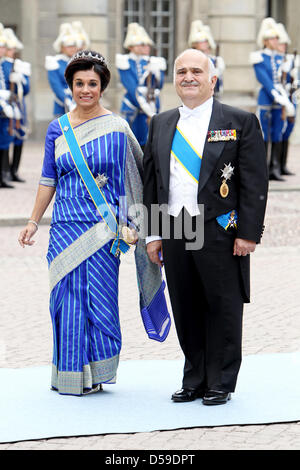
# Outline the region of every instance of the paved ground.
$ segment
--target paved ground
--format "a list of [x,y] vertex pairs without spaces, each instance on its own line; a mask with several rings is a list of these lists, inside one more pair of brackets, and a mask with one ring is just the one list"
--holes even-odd
[[[26,179],[26,184],[16,184],[14,190],[0,190],[0,265],[1,283],[0,306],[0,367],[14,368],[50,364],[52,353],[51,323],[48,311],[48,280],[45,258],[48,236],[48,225],[41,225],[36,237],[36,247],[22,249],[16,244],[21,222],[29,218],[34,199],[42,162],[42,145],[27,142],[20,174]],[[299,341],[300,321],[298,299],[300,267],[300,147],[291,148],[290,166],[298,175],[287,178],[286,182],[271,182],[266,220],[266,226],[263,242],[252,257],[252,303],[245,307],[243,355],[300,351]],[[300,422],[279,424],[186,429],[160,432],[129,434],[102,435],[72,438],[49,439],[0,445],[0,450],[32,449],[37,450],[94,449],[115,450],[164,449],[169,450],[220,449],[268,449],[300,449]],[[137,296],[132,253],[123,258],[120,275],[120,313],[123,335],[122,360],[139,359],[177,359],[182,358],[173,327],[166,342],[159,344],[147,339],[137,309]],[[51,212],[50,208],[45,217],[46,223]],[[182,378],[178,377],[178,387]]]

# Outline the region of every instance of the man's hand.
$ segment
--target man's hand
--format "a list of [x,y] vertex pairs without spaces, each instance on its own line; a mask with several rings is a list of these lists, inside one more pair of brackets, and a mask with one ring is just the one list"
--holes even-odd
[[155,241],[149,242],[147,245],[147,252],[148,256],[152,263],[156,264],[161,267],[163,267],[163,260],[160,259],[159,253],[161,253],[161,258],[162,256],[162,242],[161,240],[157,240]]
[[256,247],[256,242],[239,238],[236,238],[234,244],[233,253],[234,257],[235,255],[240,256],[246,256],[252,252],[254,252]]

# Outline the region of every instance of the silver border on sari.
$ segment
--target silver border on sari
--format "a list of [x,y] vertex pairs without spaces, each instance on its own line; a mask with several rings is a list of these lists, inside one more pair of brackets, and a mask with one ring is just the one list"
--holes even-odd
[[105,383],[112,384],[116,383],[116,375],[119,362],[119,354],[110,358],[99,361],[92,362],[83,366],[83,372],[65,371],[59,371],[56,366],[52,363],[52,371],[51,386],[61,394],[82,395],[85,389],[92,389],[93,385],[101,383]]
[[49,276],[50,292],[61,279],[76,268],[84,261],[91,256],[114,237],[114,235],[104,222],[99,222],[78,238],[54,259],[50,265],[49,270]]

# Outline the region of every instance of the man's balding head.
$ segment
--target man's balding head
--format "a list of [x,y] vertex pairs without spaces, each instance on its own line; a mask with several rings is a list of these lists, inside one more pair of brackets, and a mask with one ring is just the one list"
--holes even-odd
[[178,95],[184,104],[191,108],[197,107],[198,106],[209,99],[213,94],[216,81],[217,80],[215,67],[211,60],[201,51],[194,49],[187,49],[176,58],[174,65],[174,84]]

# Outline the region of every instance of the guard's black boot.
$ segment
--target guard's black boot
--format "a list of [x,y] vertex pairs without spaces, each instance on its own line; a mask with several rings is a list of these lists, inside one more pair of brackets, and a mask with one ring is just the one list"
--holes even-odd
[[9,158],[9,149],[3,149],[2,166],[2,176],[5,181],[10,181],[11,179],[10,167]]
[[25,182],[25,180],[21,179],[18,175],[18,170],[21,158],[22,149],[22,145],[18,145],[17,147],[15,144],[13,152],[13,160],[12,164],[10,168],[11,177],[12,181],[21,182]]
[[269,172],[269,180],[284,181],[285,181],[285,179],[281,177],[280,168],[280,162],[281,146],[281,142],[272,142],[271,151],[270,163]]
[[281,152],[281,157],[280,161],[281,167],[281,174],[284,175],[295,175],[295,174],[289,171],[286,165],[287,165],[287,160],[289,143],[288,140],[284,140],[286,141],[282,141]]
[[13,188],[15,187],[11,185],[6,182],[5,181],[3,177],[2,164],[3,166],[3,159],[6,158],[6,151],[2,149],[0,149],[0,188]]
[[267,158],[268,158],[268,154],[269,142],[268,141],[264,141],[264,145],[266,153]]

